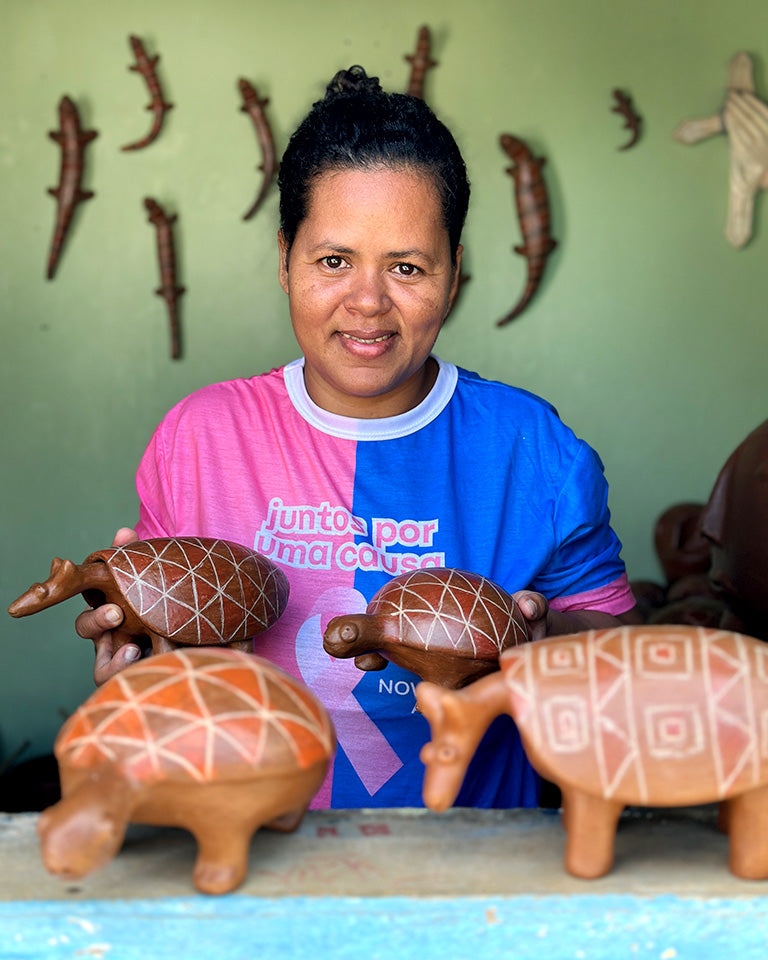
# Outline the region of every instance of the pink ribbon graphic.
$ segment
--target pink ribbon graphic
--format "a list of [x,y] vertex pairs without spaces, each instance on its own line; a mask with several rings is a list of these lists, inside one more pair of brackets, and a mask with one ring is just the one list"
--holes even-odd
[[[333,588],[320,595],[307,619],[297,633],[295,650],[297,663],[304,681],[320,698],[331,715],[336,729],[339,743],[367,791],[372,797],[402,766],[402,762],[373,721],[369,718],[352,692],[363,676],[352,660],[336,659],[329,656],[322,647],[322,635],[329,621],[338,614],[365,613],[367,602],[360,592],[351,588]],[[332,767],[326,780],[312,803],[312,807],[328,807],[331,797]]]

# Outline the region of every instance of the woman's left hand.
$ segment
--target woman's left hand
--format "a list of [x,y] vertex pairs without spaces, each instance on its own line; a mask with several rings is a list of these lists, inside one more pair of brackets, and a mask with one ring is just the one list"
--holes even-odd
[[606,629],[624,625],[642,623],[641,619],[634,609],[618,617],[598,610],[580,609],[565,612],[552,610],[545,596],[537,592],[524,590],[512,594],[526,619],[531,640],[536,641],[552,635],[561,635],[595,629]]

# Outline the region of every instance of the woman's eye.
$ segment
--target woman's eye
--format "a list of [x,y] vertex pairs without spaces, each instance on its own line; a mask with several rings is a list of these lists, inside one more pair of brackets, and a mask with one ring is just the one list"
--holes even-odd
[[401,276],[406,277],[411,277],[416,275],[420,272],[418,267],[409,263],[398,263],[395,268],[396,272]]

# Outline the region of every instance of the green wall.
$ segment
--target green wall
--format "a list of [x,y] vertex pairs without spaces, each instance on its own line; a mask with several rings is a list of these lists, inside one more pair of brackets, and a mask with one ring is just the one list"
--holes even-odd
[[[235,83],[243,75],[267,95],[278,150],[335,70],[359,61],[389,89],[405,89],[417,28],[429,23],[438,67],[428,75],[427,99],[458,136],[473,180],[473,200],[465,235],[467,284],[438,344],[441,355],[488,376],[513,382],[552,399],[567,422],[600,451],[611,486],[611,507],[632,578],[659,577],[651,542],[654,519],[672,502],[705,499],[728,452],[766,415],[768,208],[759,201],[753,241],[737,252],[723,238],[728,186],[728,145],[723,137],[685,148],[671,139],[679,120],[715,112],[723,101],[728,59],[741,48],[754,54],[758,92],[767,99],[768,5],[759,0],[480,0],[367,3],[236,0],[0,0],[0,277],[2,438],[0,598],[6,604],[35,580],[44,579],[54,554],[80,561],[136,516],[133,470],[154,426],[170,404],[206,382],[267,370],[296,356],[285,298],[276,281],[276,193],[252,222],[241,222],[258,186],[256,139]],[[61,718],[91,691],[92,649],[71,627],[83,603],[76,599],[28,620],[1,622],[0,758],[30,740],[25,757],[48,749]],[[554,236],[560,241],[534,304],[505,330],[494,326],[522,291],[525,266],[511,250],[520,240],[507,162],[497,143],[501,132],[517,133],[546,157]],[[77,101],[85,127],[100,133],[87,150],[87,185],[97,196],[81,207],[54,282],[43,279],[56,205],[45,190],[58,182],[59,150],[46,134],[57,126],[56,104],[65,92]],[[177,212],[185,356],[170,361],[164,304],[152,291],[158,285],[154,235],[141,201],[148,194]],[[161,54],[160,70],[173,108],[160,139],[144,152],[124,153],[118,148],[149,129],[148,95],[141,77],[129,71],[131,32]],[[616,86],[630,90],[646,124],[640,145],[620,153],[628,133],[610,107]]]

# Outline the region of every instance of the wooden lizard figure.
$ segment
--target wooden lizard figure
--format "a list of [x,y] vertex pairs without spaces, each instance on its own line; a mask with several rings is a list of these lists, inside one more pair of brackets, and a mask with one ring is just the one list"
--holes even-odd
[[725,232],[727,240],[737,248],[743,247],[751,237],[755,196],[758,189],[768,189],[768,104],[755,97],[752,59],[746,52],[738,52],[729,63],[727,96],[723,108],[712,116],[682,121],[674,131],[674,139],[685,144],[692,144],[717,134],[726,133],[730,142],[730,172],[729,205]]

